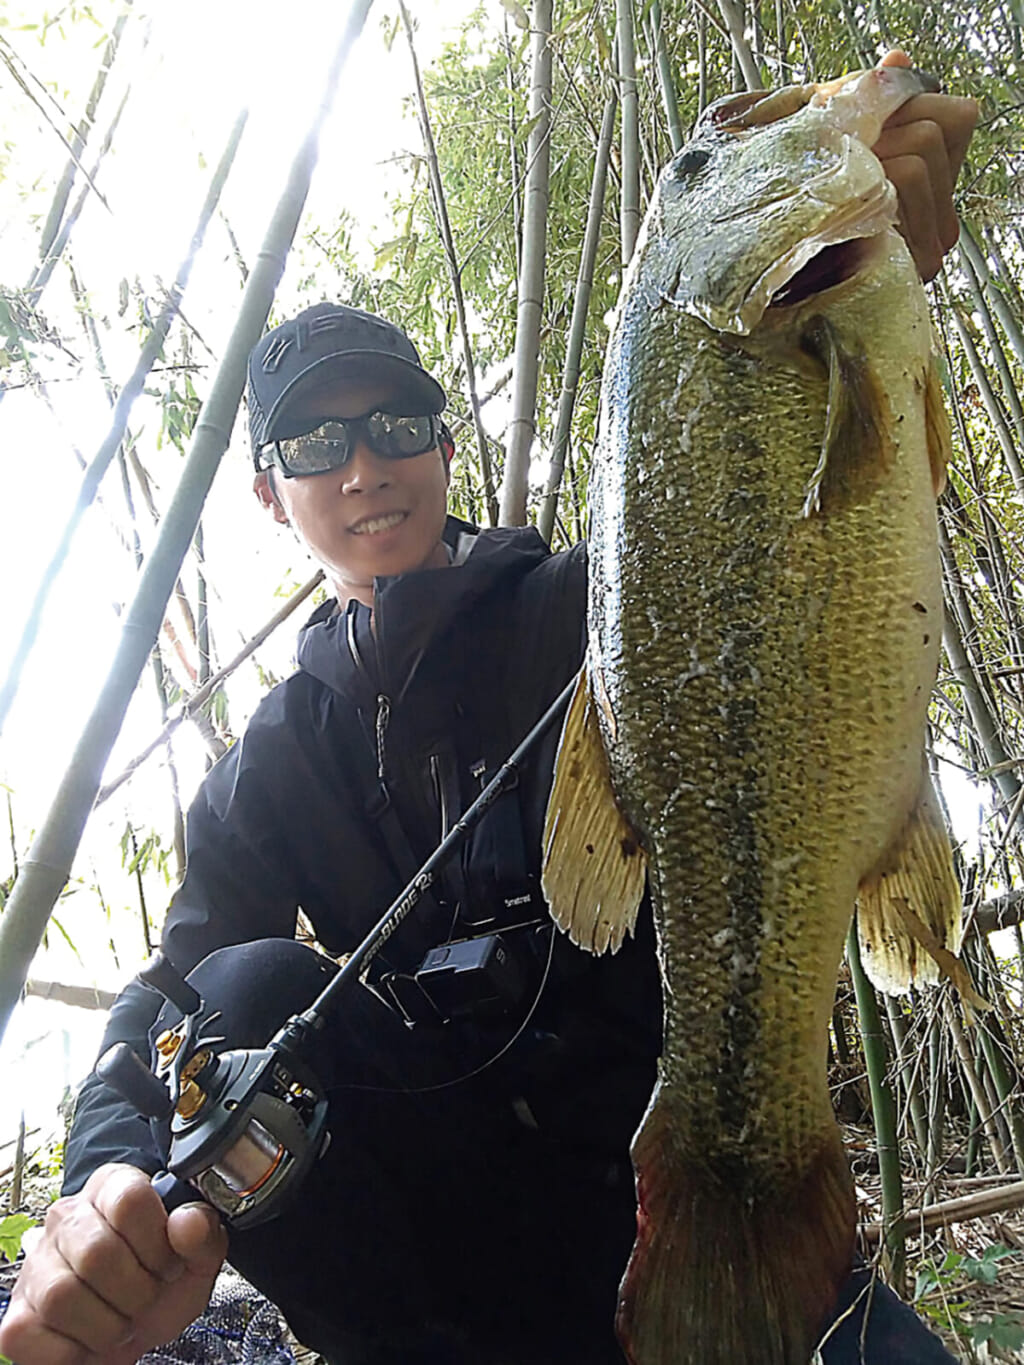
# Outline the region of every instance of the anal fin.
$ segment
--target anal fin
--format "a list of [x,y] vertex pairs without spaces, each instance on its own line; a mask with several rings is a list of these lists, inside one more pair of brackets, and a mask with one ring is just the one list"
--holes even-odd
[[[955,961],[961,935],[961,903],[948,836],[929,772],[924,765],[919,799],[898,841],[890,848],[881,864],[861,884],[858,895],[858,927],[862,959],[866,973],[877,988],[889,994],[904,994],[914,985],[937,984],[943,975],[958,977],[949,964]],[[961,987],[968,981],[965,974],[956,981]]]
[[575,943],[595,953],[618,950],[627,932],[632,933],[645,884],[646,859],[635,833],[616,804],[609,775],[608,761],[595,709],[588,668],[582,670],[564,724],[545,821],[542,887],[554,920]]

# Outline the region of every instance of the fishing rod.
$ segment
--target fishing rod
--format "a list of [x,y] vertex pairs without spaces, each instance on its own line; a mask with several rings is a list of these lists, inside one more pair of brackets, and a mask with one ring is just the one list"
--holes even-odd
[[307,1060],[314,1039],[327,1028],[351,990],[364,982],[371,963],[428,892],[440,870],[469,837],[497,800],[516,785],[522,764],[567,705],[577,682],[573,677],[309,1007],[290,1017],[263,1048],[215,1050],[225,1039],[212,1033],[220,1012],[208,1012],[203,998],[160,952],[140,971],[139,978],[177,1008],[182,1020],[157,1038],[153,1070],[126,1043],[114,1044],[97,1063],[97,1074],[144,1116],[159,1123],[171,1122],[167,1169],[153,1176],[153,1184],[169,1211],[200,1196],[234,1227],[245,1228],[273,1219],[296,1194],[307,1172],[328,1146],[326,1090]]

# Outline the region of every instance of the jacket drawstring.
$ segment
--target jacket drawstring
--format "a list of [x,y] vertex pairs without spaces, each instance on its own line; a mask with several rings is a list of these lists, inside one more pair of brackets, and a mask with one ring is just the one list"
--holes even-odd
[[377,698],[377,710],[375,727],[377,759],[377,777],[382,789],[386,792],[385,736],[389,722],[391,706],[389,698],[383,694],[379,694]]

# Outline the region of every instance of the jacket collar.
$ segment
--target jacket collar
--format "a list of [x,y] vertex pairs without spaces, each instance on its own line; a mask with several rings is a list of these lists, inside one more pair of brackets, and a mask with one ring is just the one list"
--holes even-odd
[[439,639],[453,621],[499,584],[510,584],[527,573],[551,553],[536,528],[498,528],[482,531],[454,517],[448,517],[443,538],[454,552],[463,533],[477,536],[468,555],[461,564],[374,580],[376,634],[371,633],[369,609],[354,602],[342,613],[333,599],[319,607],[299,634],[298,666],[334,690],[354,698],[367,695],[368,690],[385,693],[394,703],[401,701],[432,641]]

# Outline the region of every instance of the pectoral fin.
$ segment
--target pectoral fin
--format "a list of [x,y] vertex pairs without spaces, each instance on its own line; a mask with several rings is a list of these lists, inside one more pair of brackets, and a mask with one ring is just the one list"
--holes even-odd
[[614,800],[607,757],[597,718],[589,668],[582,672],[565,719],[545,821],[542,887],[555,922],[580,946],[598,954],[619,949],[627,932],[632,933],[645,884],[646,859],[635,834]]
[[866,500],[876,492],[890,459],[890,443],[885,430],[884,405],[876,377],[865,355],[851,350],[829,318],[817,315],[809,321],[801,336],[802,350],[818,359],[828,371],[828,391],[825,422],[818,462],[805,489],[804,516],[829,515]]
[[889,994],[905,994],[912,985],[936,984],[943,975],[951,978],[973,1005],[979,1001],[959,960],[955,956],[961,937],[961,903],[946,829],[930,776],[925,765],[918,801],[899,840],[888,852],[882,864],[860,885],[858,900],[858,926],[864,969],[876,987]]

